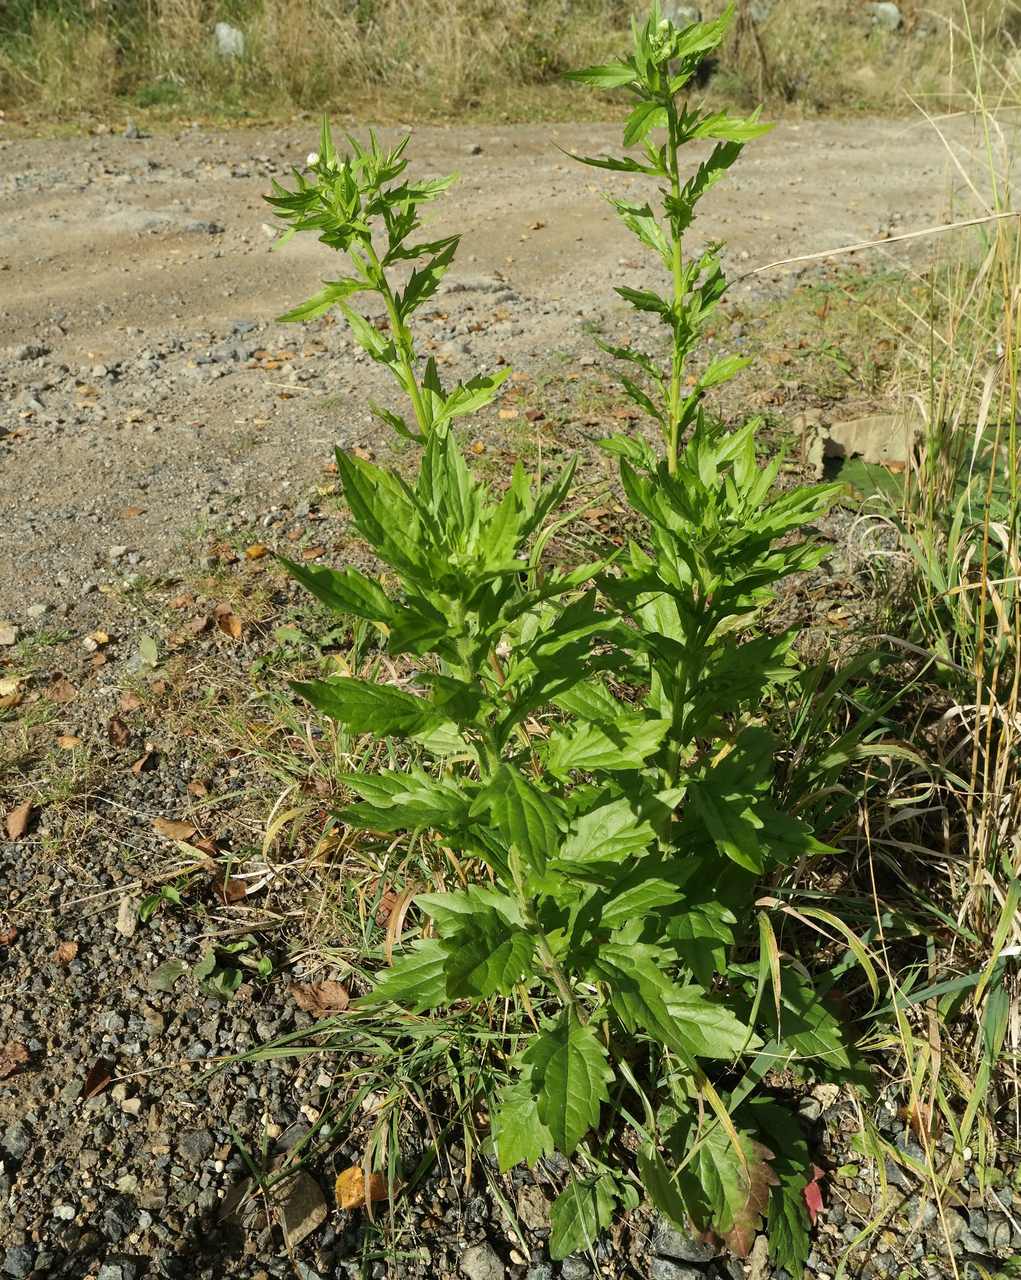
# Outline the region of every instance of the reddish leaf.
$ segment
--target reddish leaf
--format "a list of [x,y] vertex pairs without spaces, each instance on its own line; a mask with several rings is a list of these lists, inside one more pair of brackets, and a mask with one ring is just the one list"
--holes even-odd
[[5,820],[5,825],[8,838],[12,841],[20,839],[26,832],[31,818],[33,806],[31,802],[27,801],[7,812]]
[[113,1079],[113,1064],[107,1059],[101,1057],[96,1060],[86,1077],[79,1096],[86,1100],[96,1096],[107,1088]]
[[292,984],[289,989],[292,996],[300,1008],[314,1015],[323,1015],[342,1011],[347,1008],[350,1000],[349,992],[343,984],[329,979],[315,984]]
[[812,1223],[814,1226],[818,1215],[824,1208],[824,1203],[819,1183],[820,1179],[824,1176],[824,1171],[817,1166],[812,1164],[812,1176],[803,1189],[804,1200]]
[[47,689],[47,697],[54,702],[64,704],[73,700],[77,695],[77,690],[65,676],[60,675],[53,680]]
[[131,691],[125,691],[121,696],[119,700],[119,708],[122,712],[129,713],[142,707],[143,703],[142,699],[135,693]]
[[747,1170],[742,1179],[747,1191],[747,1197],[739,1212],[735,1212],[733,1226],[722,1235],[727,1245],[738,1258],[746,1258],[751,1251],[762,1220],[767,1213],[771,1186],[779,1185],[779,1179],[769,1162],[775,1154],[757,1142],[749,1141],[744,1146],[747,1163]]
[[187,822],[159,817],[154,820],[153,827],[157,833],[169,839],[183,841],[187,840],[195,834],[197,829],[193,824]]
[[225,613],[217,613],[216,619],[218,628],[225,634],[235,640],[240,640],[242,633],[242,623],[240,618],[232,612],[229,611]]
[[124,747],[129,743],[131,736],[130,730],[118,716],[113,716],[108,723],[107,732],[109,742],[116,747]]
[[5,927],[0,927],[0,946],[6,947],[12,945],[16,940],[18,936],[18,930],[13,926],[7,926]]
[[27,1047],[18,1041],[0,1046],[0,1079],[4,1079],[13,1075],[29,1062],[29,1053]]
[[[244,881],[220,874],[216,876],[213,883],[214,890],[218,898],[226,905],[231,905],[244,899],[247,895],[247,887]],[[216,852],[214,848],[207,851],[212,853]]]

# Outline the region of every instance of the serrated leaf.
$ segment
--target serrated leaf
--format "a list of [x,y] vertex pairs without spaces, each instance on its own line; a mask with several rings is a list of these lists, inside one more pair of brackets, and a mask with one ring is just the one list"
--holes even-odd
[[689,792],[695,811],[702,822],[708,835],[722,852],[740,866],[759,875],[764,869],[764,849],[759,834],[763,824],[754,811],[747,797],[737,794],[727,794],[711,776],[690,785]]
[[552,1134],[558,1150],[570,1156],[585,1135],[598,1124],[601,1104],[609,1099],[607,1084],[613,1077],[606,1050],[591,1025],[581,1023],[574,1011],[567,1011],[553,1028],[539,1034],[529,1045],[522,1058],[530,1069],[531,1087],[536,1098],[540,1118]]
[[615,1184],[608,1174],[598,1178],[585,1180],[572,1179],[551,1206],[551,1232],[549,1240],[550,1256],[555,1260],[560,1260],[580,1250],[593,1248],[600,1232],[610,1226],[617,1197]]
[[351,615],[375,622],[387,622],[394,616],[395,608],[379,584],[352,567],[339,572],[329,567],[299,564],[284,557],[279,557],[288,572],[318,599],[336,612]]
[[658,1150],[650,1143],[646,1143],[639,1149],[637,1157],[639,1172],[643,1187],[655,1207],[678,1229],[684,1231],[688,1230],[688,1215],[683,1199],[676,1183]]
[[617,800],[593,810],[577,819],[559,852],[560,859],[575,861],[587,861],[622,858],[626,855],[646,848],[656,835],[652,826],[636,814],[627,800]]
[[587,84],[597,88],[617,88],[633,83],[637,78],[637,72],[634,66],[629,63],[622,62],[618,64],[597,65],[584,69],[566,72],[566,79]]
[[639,103],[632,111],[626,123],[623,138],[624,147],[629,147],[641,142],[653,128],[667,126],[667,111],[658,101],[648,100]]
[[756,1231],[768,1208],[771,1187],[778,1185],[778,1179],[769,1162],[773,1154],[749,1135],[738,1131],[740,1152],[722,1126],[718,1124],[710,1130],[693,1155],[691,1167],[700,1184],[712,1214],[711,1227],[725,1239],[737,1257],[746,1257],[750,1251]]
[[447,1003],[445,968],[447,954],[436,939],[416,941],[410,950],[398,957],[392,966],[379,976],[373,991],[353,1002],[352,1008],[365,1008],[387,1003],[400,1004],[417,1014]]
[[498,1104],[492,1116],[493,1139],[501,1171],[505,1173],[520,1162],[532,1167],[541,1156],[551,1153],[555,1149],[552,1135],[540,1119],[536,1101],[530,1090],[527,1079],[521,1079],[501,1092]]
[[438,727],[446,720],[426,700],[395,687],[349,677],[335,677],[325,681],[293,682],[291,688],[338,723],[342,724],[355,734],[372,733],[378,736],[406,736]]
[[277,318],[277,323],[296,323],[308,321],[324,314],[340,301],[354,293],[369,288],[365,282],[351,278],[333,282],[327,282],[321,290],[311,298]]
[[643,716],[619,713],[614,721],[601,724],[584,722],[557,728],[549,739],[546,758],[547,766],[556,776],[564,776],[572,770],[627,770],[640,768],[648,757],[658,750],[670,725],[666,718],[647,719]]
[[513,765],[501,764],[489,784],[472,805],[473,816],[487,812],[510,847],[516,848],[522,857],[541,874],[545,869],[547,857],[555,852],[560,840],[560,829],[563,823],[558,807],[552,799],[531,783]]
[[445,970],[448,996],[452,999],[467,997],[487,998],[495,994],[509,995],[526,974],[534,949],[533,936],[491,907],[486,907],[462,918],[456,931],[443,939],[442,945],[447,955]]

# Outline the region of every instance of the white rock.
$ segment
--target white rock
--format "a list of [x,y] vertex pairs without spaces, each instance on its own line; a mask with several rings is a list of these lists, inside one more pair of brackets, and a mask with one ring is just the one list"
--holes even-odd
[[866,6],[875,25],[891,32],[899,30],[903,23],[903,19],[900,8],[889,0],[881,0]]
[[218,54],[225,58],[240,58],[244,56],[245,48],[245,37],[242,31],[226,22],[218,22],[214,28],[214,38]]

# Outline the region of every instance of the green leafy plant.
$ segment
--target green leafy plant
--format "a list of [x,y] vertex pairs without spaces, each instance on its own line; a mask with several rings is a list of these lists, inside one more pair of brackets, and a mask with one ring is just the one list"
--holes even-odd
[[[408,742],[408,767],[344,775],[354,799],[337,816],[354,829],[425,840],[457,868],[459,887],[418,896],[420,935],[353,1008],[397,1005],[416,1015],[447,1006],[475,1008],[488,1034],[508,1001],[518,1010],[492,1073],[491,1143],[502,1170],[557,1152],[572,1158],[575,1172],[553,1207],[550,1252],[557,1258],[591,1245],[616,1211],[648,1198],[677,1226],[717,1235],[743,1255],[765,1221],[775,1259],[796,1274],[807,1255],[809,1154],[793,1117],[758,1088],[767,1071],[786,1064],[832,1079],[858,1079],[861,1068],[834,999],[840,967],[818,980],[780,948],[769,913],[784,911],[784,868],[828,848],[772,798],[778,744],[760,714],[770,690],[795,676],[791,635],[762,634],[755,618],[785,577],[818,564],[823,552],[795,534],[825,510],[837,486],[774,491],[780,462],[758,466],[753,422],[730,434],[704,413],[703,397],[746,362],[724,357],[686,388],[685,364],[726,286],[717,248],[686,263],[681,244],[699,199],[763,125],[677,105],[677,95],[726,32],[726,18],[677,30],[653,9],[626,61],[576,74],[581,82],[625,88],[636,100],[624,141],[645,143],[645,161],[592,159],[587,163],[664,180],[662,221],[645,205],[613,201],[625,224],[660,255],[673,281],[671,295],[621,289],[634,306],[661,316],[671,344],[666,367],[628,347],[609,349],[643,375],[623,385],[663,429],[663,457],[635,438],[602,442],[620,461],[622,487],[647,529],[619,560],[568,567],[549,564],[548,543],[571,484],[571,470],[537,490],[518,467],[501,495],[471,475],[451,428],[455,418],[492,400],[503,376],[488,374],[444,390],[434,362],[418,360],[408,322],[451,263],[457,238],[412,244],[421,206],[450,181],[409,182],[402,153],[352,143],[352,156],[338,158],[327,130],[293,192],[278,187],[271,201],[292,230],[315,229],[329,246],[346,251],[355,269],[284,318],[302,321],[338,304],[367,353],[389,369],[412,406],[413,422],[377,406],[378,416],[423,449],[414,481],[340,451],[337,469],[356,528],[398,584],[388,590],[365,572],[287,564],[292,574],[329,607],[372,625],[404,676],[389,685],[345,676],[294,685],[297,692],[351,733]],[[687,140],[717,138],[713,155],[682,182],[678,151]],[[354,310],[349,300],[360,292],[381,300],[385,321]],[[836,939],[847,936],[838,919],[814,912]],[[393,281],[402,263],[418,263],[400,286]]]

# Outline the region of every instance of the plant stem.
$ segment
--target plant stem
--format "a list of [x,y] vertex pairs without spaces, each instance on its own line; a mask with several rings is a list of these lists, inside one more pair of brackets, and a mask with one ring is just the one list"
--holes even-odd
[[[672,359],[668,418],[667,465],[669,474],[676,474],[679,437],[681,386],[684,356],[675,332]],[[678,124],[676,107],[671,95],[667,103],[668,127],[667,157],[673,201],[679,201],[680,187],[677,128]],[[675,322],[683,300],[682,242],[675,218],[670,216],[672,251],[673,303]]]
[[366,240],[365,246],[374,274],[376,287],[385,304],[408,394],[412,404],[418,426],[423,435],[428,435],[431,425],[431,417],[422,396],[413,368],[413,351],[410,340],[398,312],[395,298],[371,240]]

